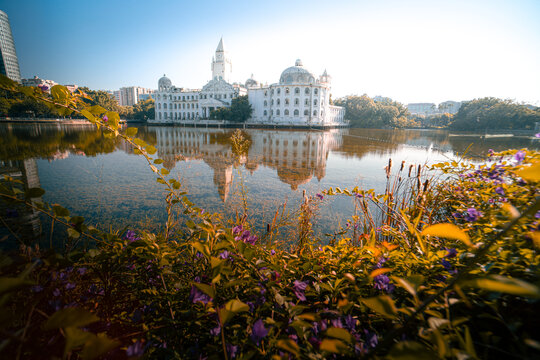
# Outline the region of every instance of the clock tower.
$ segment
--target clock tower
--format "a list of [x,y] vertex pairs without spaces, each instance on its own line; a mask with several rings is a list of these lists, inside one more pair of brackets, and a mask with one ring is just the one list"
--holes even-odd
[[227,58],[227,54],[224,49],[223,42],[222,38],[221,38],[215,53],[215,57],[213,58],[212,65],[212,77],[215,81],[221,79],[227,82],[229,82],[230,75],[232,71],[232,65],[230,59]]

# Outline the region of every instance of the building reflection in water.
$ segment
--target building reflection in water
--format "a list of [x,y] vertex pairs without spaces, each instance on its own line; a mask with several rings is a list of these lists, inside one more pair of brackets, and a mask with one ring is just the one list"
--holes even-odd
[[342,139],[340,130],[317,131],[257,130],[252,129],[244,130],[245,137],[252,142],[246,157],[235,158],[232,151],[230,141],[232,130],[216,129],[176,128],[161,127],[150,130],[156,131],[156,147],[158,151],[158,156],[164,160],[164,166],[170,170],[175,166],[177,161],[198,159],[204,161],[213,171],[213,180],[221,199],[226,202],[233,177],[233,169],[235,165],[244,165],[246,169],[252,173],[262,165],[276,170],[277,175],[282,182],[289,184],[292,190],[296,190],[299,185],[306,183],[315,177],[320,181],[325,175],[327,158],[330,151],[341,146]]
[[[4,226],[0,227],[0,235],[3,237],[11,232],[5,226],[6,224],[22,241],[29,242],[38,238],[41,233],[41,223],[38,212],[32,208],[22,204],[14,204],[2,201],[0,203],[0,214],[5,222]],[[25,160],[0,160],[0,176],[2,179],[5,175],[11,177],[15,180],[19,180],[23,183],[14,183],[14,185],[24,192],[31,188],[39,188],[40,184],[37,163],[33,157]],[[32,198],[33,202],[41,201],[41,198]]]

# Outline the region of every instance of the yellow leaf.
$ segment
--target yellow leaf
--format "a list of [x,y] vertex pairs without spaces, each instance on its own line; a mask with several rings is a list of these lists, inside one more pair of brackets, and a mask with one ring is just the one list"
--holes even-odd
[[528,236],[532,239],[534,246],[538,249],[540,249],[540,233],[539,231],[535,231],[528,234]]
[[276,346],[295,355],[297,357],[299,357],[300,353],[300,349],[297,343],[290,339],[281,339],[277,341]]
[[518,210],[515,207],[508,203],[505,203],[502,205],[502,209],[508,213],[510,215],[512,219],[514,219],[520,216],[520,214]]
[[540,181],[540,162],[536,162],[529,167],[525,168],[522,169],[517,171],[516,174],[525,180],[535,182]]
[[498,292],[527,297],[540,298],[540,289],[536,286],[527,282],[514,278],[510,278],[498,275],[492,275],[491,277],[479,278],[466,281],[463,285],[476,288],[480,288],[485,290]]
[[372,278],[374,278],[375,277],[391,271],[394,269],[388,268],[380,268],[371,272],[369,276]]
[[470,247],[473,247],[473,245],[470,241],[469,236],[465,232],[455,225],[450,223],[443,223],[430,226],[424,229],[420,234],[424,236],[428,235],[450,239],[455,239],[461,241]]
[[329,352],[341,354],[346,353],[348,349],[345,343],[344,344],[341,340],[333,339],[323,339],[319,347],[320,350]]

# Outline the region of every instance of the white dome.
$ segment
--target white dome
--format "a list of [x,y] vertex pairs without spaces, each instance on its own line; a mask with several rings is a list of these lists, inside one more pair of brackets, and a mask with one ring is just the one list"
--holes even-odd
[[172,85],[172,83],[170,79],[165,76],[165,73],[162,78],[159,79],[158,84],[158,89],[166,89],[171,87]]
[[295,61],[295,66],[287,68],[282,73],[280,79],[280,84],[311,84],[315,83],[315,79],[314,75],[304,68],[300,59]]

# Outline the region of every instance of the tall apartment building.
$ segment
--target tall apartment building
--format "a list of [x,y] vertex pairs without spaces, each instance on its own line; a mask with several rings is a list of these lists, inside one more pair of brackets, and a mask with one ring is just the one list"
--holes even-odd
[[15,46],[9,21],[7,14],[0,10],[0,73],[21,84],[21,78],[18,60],[15,49]]
[[120,88],[118,95],[118,101],[120,106],[132,106],[142,100],[140,95],[146,94],[150,94],[154,92],[154,90],[140,87],[132,86],[130,87],[124,87]]

